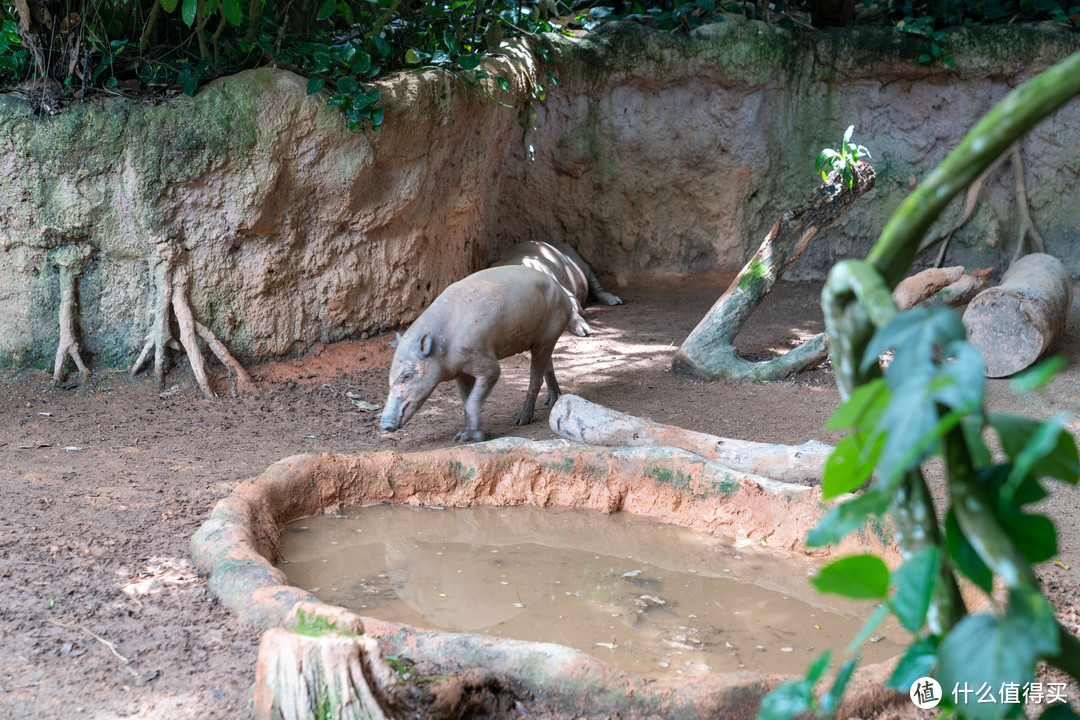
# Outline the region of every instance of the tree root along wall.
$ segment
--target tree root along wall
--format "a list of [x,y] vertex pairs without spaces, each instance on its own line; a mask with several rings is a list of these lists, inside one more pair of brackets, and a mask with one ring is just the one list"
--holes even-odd
[[[622,283],[657,273],[736,272],[775,218],[817,185],[811,159],[850,123],[883,169],[874,191],[808,249],[787,277],[820,276],[837,258],[861,255],[899,199],[1006,89],[1075,49],[1080,38],[1048,28],[982,28],[950,33],[957,71],[928,74],[917,63],[920,41],[891,32],[804,36],[752,22],[729,22],[699,29],[687,37],[656,34],[635,25],[609,24],[582,40],[543,36],[554,64],[543,66],[529,48],[509,48],[520,66],[503,57],[490,59],[489,73],[510,79],[509,110],[436,70],[404,74],[379,82],[387,119],[379,134],[345,133],[339,112],[305,93],[305,79],[267,67],[216,81],[195,96],[153,106],[121,99],[71,106],[53,117],[37,118],[17,96],[0,97],[0,125],[9,141],[0,152],[0,358],[4,364],[54,366],[58,348],[90,370],[98,363],[131,366],[149,333],[165,336],[155,316],[160,290],[146,274],[160,238],[170,238],[182,254],[176,277],[188,276],[186,299],[193,318],[240,360],[289,355],[312,345],[399,327],[413,320],[446,285],[487,264],[501,247],[526,239],[558,238],[578,248],[599,273]],[[1071,131],[1080,123],[1080,106],[1073,103],[1023,141],[1024,181],[1032,225],[1073,273],[1080,269],[1080,253],[1068,240],[1080,220],[1080,206],[1060,203],[1080,166]],[[948,261],[974,267],[1001,264],[1027,220],[1017,217],[1012,166],[987,177],[972,215],[950,240]],[[560,80],[535,107],[537,124],[523,133],[520,123],[530,79],[550,71]],[[81,272],[64,273],[51,257],[65,246],[87,249]],[[869,44],[882,52],[873,64],[864,60]],[[164,361],[164,346],[154,339],[155,363]],[[943,228],[963,215],[959,206]]]
[[[433,504],[447,506],[528,504],[558,505],[642,514],[751,544],[764,543],[779,550],[801,548],[803,538],[822,513],[819,490],[775,482],[765,483],[680,450],[666,447],[605,449],[559,442],[535,442],[509,438],[464,448],[399,455],[390,451],[357,455],[292,456],[271,466],[263,475],[237,486],[232,495],[219,503],[192,540],[192,557],[200,570],[210,575],[210,590],[245,622],[266,628],[294,623],[290,618],[299,603],[319,603],[312,594],[291,585],[270,561],[278,556],[281,523],[313,513],[337,512],[344,506],[381,502]],[[453,674],[481,670],[518,695],[545,703],[560,712],[595,716],[692,718],[705,717],[753,718],[761,697],[784,678],[750,673],[717,673],[698,681],[669,683],[630,676],[588,655],[557,645],[422,630],[400,624],[362,618],[367,635],[377,637],[387,653],[426,666],[431,673]],[[888,669],[874,665],[863,672],[841,713],[845,716],[902,698],[882,688]],[[870,533],[860,548],[882,550],[879,539]],[[842,555],[855,550],[855,537],[834,551]]]

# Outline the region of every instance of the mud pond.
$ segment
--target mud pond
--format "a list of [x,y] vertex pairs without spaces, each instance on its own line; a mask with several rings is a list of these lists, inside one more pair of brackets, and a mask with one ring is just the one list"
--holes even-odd
[[[707,673],[739,670],[801,674],[823,648],[844,649],[873,607],[818,595],[807,579],[817,566],[812,559],[753,547],[735,548],[727,541],[624,512],[609,514],[572,508],[507,507],[433,508],[404,505],[375,505],[293,521],[282,530],[282,557],[278,565],[295,584],[331,604],[342,605],[362,615],[426,628],[563,644],[588,653],[633,674],[659,678],[698,677]],[[900,654],[902,630],[886,625],[864,650],[864,662],[882,661]]]

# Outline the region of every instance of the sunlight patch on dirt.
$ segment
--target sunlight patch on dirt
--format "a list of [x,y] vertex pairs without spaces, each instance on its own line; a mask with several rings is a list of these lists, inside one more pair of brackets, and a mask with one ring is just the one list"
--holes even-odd
[[177,586],[190,585],[198,580],[198,573],[191,563],[186,559],[166,558],[156,557],[132,578],[121,586],[121,590],[126,594],[133,597],[137,596],[160,595],[168,586]]

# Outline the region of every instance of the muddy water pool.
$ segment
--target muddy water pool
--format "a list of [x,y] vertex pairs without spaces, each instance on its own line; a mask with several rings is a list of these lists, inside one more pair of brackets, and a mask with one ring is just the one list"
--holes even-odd
[[[298,520],[282,529],[283,555],[278,565],[295,585],[309,590],[325,602],[345,606],[363,615],[439,630],[469,632],[566,645],[592,654],[632,673],[657,677],[697,676],[710,672],[741,670],[802,674],[813,656],[828,646],[842,651],[873,607],[817,595],[806,577],[817,569],[813,560],[752,547],[735,548],[727,541],[626,513],[610,514],[566,508],[514,507],[430,508],[384,504]],[[897,656],[903,635],[895,626],[885,626],[863,652],[864,663]]]

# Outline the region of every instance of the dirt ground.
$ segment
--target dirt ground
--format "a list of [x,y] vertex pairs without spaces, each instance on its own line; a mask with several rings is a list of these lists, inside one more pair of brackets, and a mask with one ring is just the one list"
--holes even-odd
[[[171,371],[163,393],[148,379],[101,367],[83,388],[58,391],[45,373],[4,371],[0,378],[0,712],[1,718],[247,718],[259,633],[239,624],[214,602],[188,558],[188,541],[214,504],[238,483],[285,456],[312,452],[407,451],[448,446],[463,423],[461,403],[452,384],[443,384],[404,430],[392,435],[379,430],[375,413],[358,409],[344,393],[348,391],[378,405],[385,399],[392,335],[316,348],[300,359],[254,367],[257,392],[215,403],[200,399],[184,364]],[[826,366],[772,384],[701,384],[669,370],[672,352],[721,293],[722,281],[622,289],[623,306],[587,308],[585,316],[595,332],[590,338],[563,336],[554,361],[562,390],[654,420],[734,438],[797,444],[813,437],[831,443],[839,438],[820,429],[839,399]],[[822,329],[817,284],[782,284],[751,320],[738,343],[747,356],[771,354]],[[1056,493],[1046,507],[1059,527],[1060,564],[1047,564],[1039,572],[1066,625],[1076,632],[1080,562],[1079,493],[1071,488]],[[1031,398],[1014,398],[1003,381],[991,382],[991,407],[1039,418],[1061,411],[1075,417],[1080,406],[1080,310],[1074,305],[1067,338],[1058,345],[1070,364],[1048,389]],[[484,423],[493,434],[551,439],[545,408],[526,428],[513,425],[527,385],[528,361],[520,356],[503,362],[503,377],[485,406]]]

